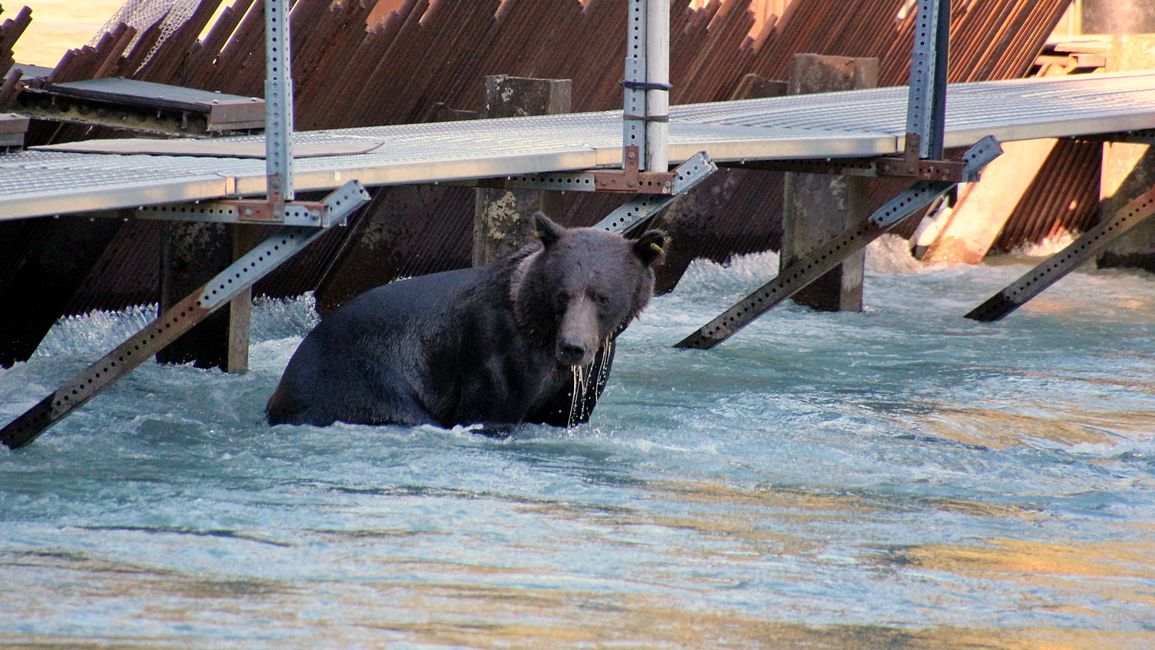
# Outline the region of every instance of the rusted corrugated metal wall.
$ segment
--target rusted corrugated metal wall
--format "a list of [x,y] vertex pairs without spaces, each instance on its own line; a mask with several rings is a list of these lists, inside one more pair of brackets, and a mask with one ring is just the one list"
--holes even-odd
[[[380,15],[387,0],[330,4],[329,0],[297,0],[292,14],[297,127],[304,130],[427,120],[439,102],[461,109],[480,108],[485,74],[572,78],[575,111],[610,109],[621,105],[620,81],[625,53],[625,3],[618,0],[475,0],[403,0],[367,32],[364,27],[370,15]],[[748,0],[715,1],[700,10],[689,10],[689,0],[672,0],[671,72],[674,104],[728,99],[746,73],[784,80],[797,52],[880,57],[882,85],[904,84],[911,48],[913,16],[897,19],[902,0],[795,0],[782,18],[752,37]],[[468,265],[473,193],[459,188],[382,188],[351,228],[336,230],[258,289],[282,296],[324,286],[338,294],[359,285],[339,279],[354,274],[366,287],[392,278]],[[239,0],[225,9],[204,40],[196,40],[222,0],[204,0],[195,16],[145,60],[158,35],[147,33],[129,50],[133,30],[119,29],[92,48],[83,48],[62,60],[55,73],[57,80],[116,75],[245,95],[262,95],[264,74],[261,0]],[[951,81],[1023,77],[1070,0],[973,0],[953,3]],[[726,184],[725,201],[710,203],[710,213],[682,211],[704,222],[668,225],[683,235],[670,259],[673,272],[695,255],[725,260],[732,254],[777,247],[780,234],[781,176],[774,173],[730,172],[710,185]],[[155,300],[157,225],[128,223],[118,233],[70,302],[69,312]],[[563,220],[573,225],[596,221],[620,199],[571,195]],[[44,126],[33,131],[33,141],[70,140],[105,134],[78,126]]]

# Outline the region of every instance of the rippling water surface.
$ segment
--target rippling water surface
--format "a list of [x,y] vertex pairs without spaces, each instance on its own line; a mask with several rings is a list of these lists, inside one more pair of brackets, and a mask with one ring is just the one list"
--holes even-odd
[[[1155,623],[1155,278],[1138,272],[1076,272],[1000,324],[975,324],[961,315],[1029,268],[1024,262],[996,266],[919,268],[892,241],[871,250],[864,314],[821,314],[783,305],[714,351],[678,351],[669,346],[774,273],[776,258],[766,255],[695,266],[675,294],[659,298],[621,338],[611,384],[590,423],[570,431],[526,426],[507,441],[491,440],[462,429],[264,426],[261,410],[294,348],[316,318],[308,301],[264,302],[255,311],[252,372],[238,377],[186,367],[143,366],[18,454],[0,450],[0,645],[208,648],[359,647],[423,648],[706,647],[1154,647]],[[32,361],[0,372],[0,421],[11,419],[144,323],[152,313],[141,309],[60,322]]]

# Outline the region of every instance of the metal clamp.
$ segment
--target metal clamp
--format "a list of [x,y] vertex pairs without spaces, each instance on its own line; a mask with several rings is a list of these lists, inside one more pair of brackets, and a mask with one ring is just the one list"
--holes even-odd
[[639,148],[635,145],[623,146],[623,170],[591,171],[597,191],[657,194],[674,195],[674,182],[676,178],[676,172],[641,171]]
[[711,161],[705,152],[699,152],[673,170],[673,178],[670,195],[658,196],[642,194],[620,206],[593,227],[616,232],[625,232],[637,224],[651,217],[667,207],[681,194],[695,186],[717,170],[717,165]]

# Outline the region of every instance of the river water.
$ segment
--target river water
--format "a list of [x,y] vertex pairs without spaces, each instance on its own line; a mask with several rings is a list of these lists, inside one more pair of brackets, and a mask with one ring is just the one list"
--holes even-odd
[[[590,424],[569,430],[524,426],[509,440],[491,440],[463,429],[264,426],[261,409],[297,343],[316,319],[308,299],[257,304],[250,373],[236,377],[187,367],[144,365],[21,452],[0,451],[0,646],[199,648],[595,648],[961,647],[1155,648],[1155,277],[1137,272],[1076,272],[999,324],[975,324],[961,315],[1030,268],[1026,259],[979,267],[919,267],[894,239],[870,250],[865,313],[823,314],[784,304],[714,351],[683,351],[670,346],[773,274],[778,260],[771,254],[741,258],[730,265],[696,264],[675,293],[660,298],[621,338],[611,383]],[[143,324],[152,312],[138,309],[61,321],[31,361],[0,372],[0,421],[8,421]]]

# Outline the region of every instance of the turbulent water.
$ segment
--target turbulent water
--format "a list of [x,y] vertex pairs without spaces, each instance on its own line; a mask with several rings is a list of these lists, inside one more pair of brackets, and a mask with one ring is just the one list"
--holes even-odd
[[[0,451],[0,646],[231,648],[350,648],[1155,647],[1155,277],[1140,273],[1089,270],[1073,274],[1000,323],[980,325],[961,316],[1029,268],[1025,260],[993,266],[921,268],[893,240],[870,251],[865,313],[823,314],[783,304],[714,351],[675,350],[672,345],[775,272],[773,255],[746,257],[729,266],[695,265],[676,292],[658,299],[621,338],[610,384],[590,423],[571,430],[524,426],[508,441],[430,427],[266,427],[261,410],[297,343],[316,319],[308,300],[260,303],[255,312],[251,372],[242,376],[148,363],[20,452]],[[152,314],[142,309],[61,321],[32,360],[0,373],[0,421],[10,420],[143,324]]]

